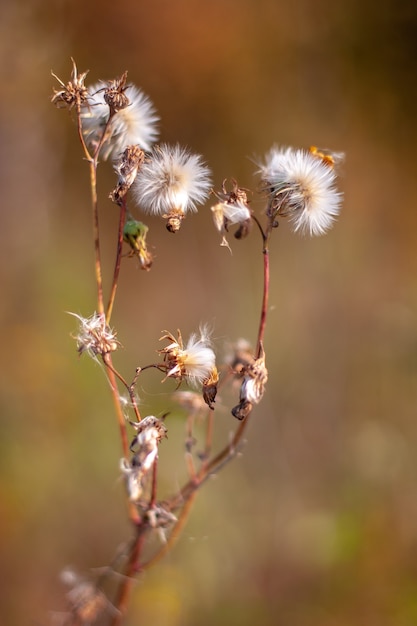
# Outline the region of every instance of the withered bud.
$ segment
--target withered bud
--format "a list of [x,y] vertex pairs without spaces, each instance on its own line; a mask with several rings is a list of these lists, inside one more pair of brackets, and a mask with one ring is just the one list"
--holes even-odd
[[103,96],[105,101],[110,109],[110,116],[125,108],[129,105],[129,99],[124,92],[129,87],[126,83],[127,79],[127,71],[125,71],[120,78],[108,82],[108,86],[105,88]]
[[250,413],[252,410],[253,406],[250,402],[246,401],[241,401],[240,403],[233,408],[231,412],[234,417],[241,421],[247,417]]
[[118,175],[118,180],[115,188],[109,196],[114,203],[119,204],[135,180],[138,170],[144,162],[145,156],[144,151],[137,145],[127,146],[115,167],[115,170]]
[[177,521],[177,517],[162,505],[160,504],[155,504],[152,508],[148,508],[145,514],[145,516],[148,520],[151,527],[154,528],[167,528],[171,525]]
[[210,409],[214,410],[214,406],[215,400],[217,393],[217,386],[219,379],[218,371],[216,367],[214,367],[209,377],[203,381],[202,389],[204,401],[208,405]]
[[162,419],[160,419],[151,415],[146,417],[139,422],[131,422],[131,424],[136,431],[136,434],[130,446],[131,451],[136,445],[140,446],[150,441],[159,444],[162,439],[167,437],[167,429],[163,423]]
[[234,237],[239,240],[245,238],[250,232],[252,227],[252,223],[253,223],[251,219],[248,219],[241,223],[239,227],[234,234]]
[[146,503],[146,507],[144,513],[144,517],[152,529],[156,530],[162,543],[166,543],[166,531],[170,529],[177,521],[177,517],[161,504],[157,504],[150,508],[148,507],[148,503]]
[[97,588],[94,584],[88,581],[81,581],[68,592],[67,596],[72,612],[80,623],[85,624],[89,624],[95,621],[100,614],[108,607],[109,602],[104,593]]
[[166,228],[170,232],[174,234],[179,231],[182,221],[185,217],[184,212],[180,209],[174,209],[167,214],[164,214],[162,217],[167,220]]
[[253,362],[254,358],[253,350],[249,342],[245,339],[241,338],[232,346],[232,351],[227,360],[235,376],[239,378],[243,376],[247,367]]
[[250,232],[252,221],[252,214],[249,208],[246,190],[239,188],[237,181],[232,179],[232,187],[231,191],[227,191],[226,186],[226,178],[222,184],[222,190],[218,192],[214,192],[220,202],[211,208],[213,215],[214,223],[216,228],[223,236],[221,245],[226,247],[231,251],[226,236],[230,225],[238,225],[238,228],[234,235],[236,239],[241,239],[247,236]]
[[243,380],[240,391],[240,403],[232,409],[232,414],[238,419],[242,420],[249,414],[253,407],[253,404],[258,404],[261,400],[265,390],[265,386],[268,379],[268,372],[265,363],[265,353],[261,344],[258,358],[254,359],[252,363],[250,363],[243,367]]
[[74,59],[71,59],[73,66],[70,81],[66,84],[52,72],[51,73],[54,78],[60,83],[62,89],[58,90],[54,89],[54,93],[50,101],[59,108],[67,108],[70,110],[75,106],[79,110],[82,104],[86,103],[88,98],[88,91],[84,84],[85,78],[88,72],[88,70],[78,75],[77,68]]

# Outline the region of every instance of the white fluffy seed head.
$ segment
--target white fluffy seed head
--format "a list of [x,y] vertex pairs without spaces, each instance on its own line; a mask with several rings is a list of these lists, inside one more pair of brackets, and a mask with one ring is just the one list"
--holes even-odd
[[215,366],[215,356],[214,352],[210,346],[209,338],[203,332],[199,335],[195,334],[191,335],[183,351],[183,364],[186,375],[191,381],[201,383],[208,378]]
[[186,149],[178,145],[172,146],[162,144],[154,149],[149,157],[142,166],[132,188],[138,205],[147,213],[163,216],[177,210],[184,214],[188,211],[197,211],[197,205],[204,202],[208,196],[211,187],[210,172],[209,168],[204,165],[201,156],[192,154]]
[[[127,146],[136,145],[148,152],[158,137],[157,123],[159,119],[153,104],[144,92],[131,84],[124,92],[129,101],[128,106],[118,111],[111,120],[106,139],[102,147],[100,155],[105,160],[110,157],[116,158],[124,151]],[[109,117],[109,108],[104,99],[105,83],[98,83],[89,88],[88,104],[83,107],[82,120],[84,136],[88,145],[93,148],[98,145]]]
[[295,231],[312,235],[322,235],[331,227],[340,210],[342,195],[335,187],[336,175],[334,168],[325,163],[319,156],[308,151],[290,148],[282,149],[275,147],[266,155],[264,163],[259,164],[263,185],[270,195],[271,202],[275,208],[275,214],[289,217],[293,224]]

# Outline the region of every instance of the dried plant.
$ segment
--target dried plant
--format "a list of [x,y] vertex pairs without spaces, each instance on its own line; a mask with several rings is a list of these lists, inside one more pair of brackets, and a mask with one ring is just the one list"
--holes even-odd
[[[101,361],[110,385],[121,441],[122,457],[118,462],[125,487],[127,511],[131,524],[131,537],[109,566],[92,577],[84,578],[67,571],[63,578],[71,587],[67,595],[68,612],[61,616],[61,624],[68,626],[109,623],[113,626],[123,624],[136,577],[153,565],[172,548],[183,528],[197,493],[206,480],[237,455],[254,408],[262,399],[268,378],[264,341],[267,318],[270,277],[269,253],[271,239],[281,217],[288,217],[296,230],[319,236],[331,226],[340,209],[342,195],[335,189],[336,165],[342,156],[312,147],[308,150],[274,147],[258,164],[259,192],[265,199],[266,208],[260,216],[250,208],[247,190],[232,179],[229,192],[224,180],[219,191],[211,191],[215,199],[211,209],[215,227],[221,235],[221,244],[230,248],[227,237],[232,226],[239,241],[255,231],[260,235],[263,271],[263,289],[255,348],[244,339],[237,342],[227,363],[218,366],[209,330],[204,325],[184,343],[180,332],[163,331],[157,362],[138,367],[131,378],[123,376],[112,360],[120,345],[110,325],[115,301],[122,260],[132,256],[138,259],[142,269],[149,271],[154,260],[147,247],[148,226],[133,217],[127,203],[130,195],[144,214],[158,215],[165,219],[168,231],[176,233],[187,215],[208,199],[212,188],[211,173],[201,157],[178,145],[153,145],[158,136],[156,111],[150,100],[141,90],[127,83],[126,71],[120,78],[85,87],[86,72],[78,74],[75,61],[68,84],[58,79],[59,87],[52,96],[52,102],[60,108],[67,108],[76,119],[79,140],[90,171],[97,298],[96,311],[85,318],[78,315],[78,331],[74,334],[79,355],[86,354]],[[187,414],[185,457],[188,479],[180,489],[162,501],[158,493],[158,455],[163,453],[169,428],[163,415],[141,416],[137,392],[137,381],[151,367],[164,374],[161,383],[171,378],[184,388],[176,392],[177,401]],[[104,161],[111,158],[117,178],[109,197],[119,209],[117,248],[111,287],[106,301],[103,290],[97,181],[99,158]],[[230,418],[234,432],[219,451],[212,451],[215,404],[227,384],[238,394]],[[194,424],[196,417],[205,418],[204,453],[193,455],[195,440]],[[162,540],[151,556],[145,556],[149,536],[156,531]],[[127,420],[121,390],[129,393],[131,414]],[[114,594],[111,598],[104,590],[108,579],[113,580]],[[161,327],[168,327],[169,320],[161,320]],[[123,243],[130,249],[123,255]]]

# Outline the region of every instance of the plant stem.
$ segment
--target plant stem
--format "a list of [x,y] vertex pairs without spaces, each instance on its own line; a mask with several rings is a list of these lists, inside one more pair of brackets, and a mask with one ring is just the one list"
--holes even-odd
[[90,168],[90,177],[92,201],[93,219],[93,231],[95,260],[95,271],[97,290],[97,312],[102,315],[104,315],[103,290],[102,277],[99,226],[98,206],[97,189],[97,159],[96,157],[89,162]]
[[[121,406],[119,393],[117,385],[115,371],[113,367],[110,353],[103,355],[103,360],[107,367],[108,377],[110,384],[112,395],[114,405],[119,426],[123,455],[127,460],[129,457],[129,446],[126,425],[126,421]],[[129,516],[132,522],[137,523],[140,521],[140,517],[138,513],[137,508],[134,503],[129,501],[128,504]]]
[[269,296],[270,284],[270,273],[269,250],[266,244],[263,251],[263,293],[260,319],[257,342],[256,358],[259,358],[262,352],[262,348],[264,341],[264,337],[267,317]]
[[123,197],[120,209],[118,235],[116,257],[111,291],[107,308],[106,320],[109,324],[112,313],[117,289],[121,263],[123,240],[123,231],[126,215],[126,199]]

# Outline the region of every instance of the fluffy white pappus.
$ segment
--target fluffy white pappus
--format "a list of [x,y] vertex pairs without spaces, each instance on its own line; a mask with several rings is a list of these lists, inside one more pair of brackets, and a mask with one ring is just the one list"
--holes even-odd
[[211,188],[210,169],[203,164],[201,156],[192,154],[186,149],[178,145],[172,146],[162,144],[155,147],[150,156],[142,166],[132,188],[138,205],[147,213],[158,215],[164,215],[177,210],[183,213],[187,211],[197,211],[197,205],[203,203],[208,197]]
[[247,205],[241,202],[231,203],[225,202],[221,202],[211,208],[216,229],[221,232],[224,228],[226,219],[228,225],[241,224],[251,219],[251,213]]
[[[159,119],[153,104],[147,95],[137,87],[131,85],[126,88],[125,93],[129,100],[128,106],[120,110],[113,116],[108,131],[108,135],[102,147],[100,155],[105,160],[110,157],[117,158],[129,145],[137,145],[145,151],[149,151],[159,135],[157,124]],[[99,83],[89,88],[88,104],[84,106],[82,116],[83,130],[87,144],[94,148],[100,140],[109,117],[109,108],[104,99],[104,91],[107,83]]]
[[290,148],[280,149],[274,146],[266,156],[264,164],[260,163],[260,168],[258,172],[262,175],[263,182],[277,208],[276,213],[283,216],[288,216],[292,222],[296,232],[307,233],[313,236],[324,234],[332,225],[340,210],[342,195],[335,187],[336,175],[334,168],[325,163],[320,157],[308,151]]
[[188,378],[192,381],[201,384],[209,377],[215,367],[215,354],[210,345],[210,340],[205,329],[201,329],[200,335],[193,333],[190,337],[183,351],[183,367]]

